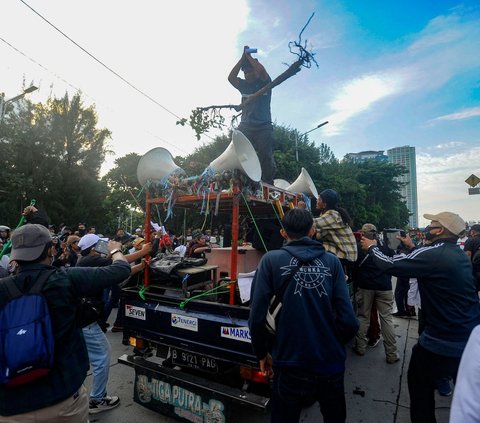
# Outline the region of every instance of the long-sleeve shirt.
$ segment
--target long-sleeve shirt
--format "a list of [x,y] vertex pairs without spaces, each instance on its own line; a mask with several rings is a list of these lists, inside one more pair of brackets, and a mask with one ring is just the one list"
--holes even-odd
[[[77,298],[95,295],[107,287],[125,280],[130,274],[130,266],[127,262],[116,260],[111,266],[95,268],[84,267],[62,268],[49,277],[41,293],[46,297],[55,338],[54,364],[49,374],[30,383],[14,388],[10,388],[0,385],[0,416],[6,416],[20,414],[44,408],[58,403],[74,395],[85,380],[89,366],[89,360],[81,329],[76,323]],[[44,270],[53,269],[53,267],[40,264],[30,264],[24,266],[20,269],[19,278],[23,279],[22,273],[31,275],[31,284],[35,282],[37,275]],[[5,293],[5,287],[0,282],[0,310],[6,303],[8,297]]]
[[355,262],[358,254],[357,249],[357,245],[355,237],[350,227],[344,223],[338,211],[334,210],[328,210],[313,220],[316,231],[316,239],[321,241],[326,251],[333,253],[340,259],[344,259],[348,261]]
[[468,257],[456,244],[456,239],[440,239],[428,246],[419,248],[406,255],[386,256],[376,247],[370,248],[368,252],[373,259],[375,265],[389,274],[401,277],[417,278],[422,302],[422,312],[425,317],[425,329],[419,340],[420,344],[431,351],[440,354],[451,356],[460,356],[463,349],[473,328],[480,323],[480,305],[473,278],[471,264]]

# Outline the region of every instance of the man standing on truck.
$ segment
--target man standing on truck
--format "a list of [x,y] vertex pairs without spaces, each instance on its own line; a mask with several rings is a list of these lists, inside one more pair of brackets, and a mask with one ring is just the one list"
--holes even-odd
[[[256,151],[261,165],[262,173],[262,181],[272,185],[276,170],[276,166],[273,155],[273,150],[274,140],[270,106],[271,98],[271,90],[269,90],[262,95],[256,98],[243,108],[241,118],[241,122],[238,128],[248,139],[252,144]],[[244,51],[240,59],[230,72],[228,80],[235,88],[239,90],[242,96],[242,105],[251,96],[270,83],[271,79],[265,68],[258,60],[253,58],[249,52],[251,49],[245,46]],[[245,79],[238,77],[240,70],[243,70]]]
[[[310,211],[296,208],[288,211],[283,218],[281,233],[288,243],[280,249],[268,252],[261,260],[252,285],[250,318],[249,323],[252,346],[265,376],[273,377],[272,408],[271,421],[277,423],[298,421],[303,407],[318,401],[325,422],[344,422],[346,418],[346,407],[344,391],[344,377],[346,353],[344,344],[355,336],[359,326],[349,298],[342,265],[337,257],[326,252],[321,243],[310,238],[316,233]],[[288,278],[283,297],[283,305],[276,323],[277,329],[273,340],[269,337],[265,324],[270,301]]]

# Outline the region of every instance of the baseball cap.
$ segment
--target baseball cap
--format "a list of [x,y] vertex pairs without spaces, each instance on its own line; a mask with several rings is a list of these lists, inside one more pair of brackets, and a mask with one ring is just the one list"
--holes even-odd
[[80,239],[82,239],[78,236],[74,235],[69,235],[71,236],[68,236],[66,243],[67,246],[69,246],[76,242],[79,242]]
[[367,223],[363,225],[361,229],[361,232],[377,232],[377,227],[376,229],[375,225],[368,223]]
[[12,249],[10,256],[10,260],[33,261],[40,257],[47,243],[52,241],[51,233],[45,226],[38,224],[27,224],[14,230],[11,236]]
[[82,237],[81,238],[78,244],[78,247],[83,251],[93,246],[101,239],[108,242],[108,238],[100,238],[98,235],[94,234],[87,234]]
[[443,226],[449,231],[453,234],[457,236],[464,232],[466,228],[465,221],[457,214],[450,212],[443,212],[436,214],[424,214],[423,217],[430,220],[439,222]]
[[140,244],[144,242],[144,238],[139,237],[137,238],[133,241],[133,247],[137,248]]

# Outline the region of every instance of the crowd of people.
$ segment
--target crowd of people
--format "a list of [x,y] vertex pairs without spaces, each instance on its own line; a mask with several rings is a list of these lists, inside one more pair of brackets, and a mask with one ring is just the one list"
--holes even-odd
[[[282,221],[281,235],[285,240],[283,248],[266,253],[260,262],[252,285],[250,324],[252,345],[265,376],[272,378],[272,422],[297,421],[304,406],[318,399],[325,422],[340,422],[346,419],[344,380],[346,354],[345,347],[350,342],[355,355],[363,356],[383,339],[386,363],[393,365],[401,360],[396,344],[394,318],[412,318],[418,315],[419,337],[411,355],[408,376],[412,422],[435,421],[434,391],[450,396],[455,383],[455,393],[452,409],[452,421],[465,422],[472,411],[471,393],[466,387],[477,386],[468,369],[479,361],[475,355],[480,314],[478,292],[480,271],[474,259],[480,247],[480,224],[468,228],[459,216],[449,212],[424,216],[432,222],[420,236],[417,231],[398,235],[399,246],[393,248],[374,223],[365,223],[354,233],[348,212],[340,206],[340,197],[334,189],[321,191],[317,204],[320,215],[315,218],[309,210],[297,208],[288,211]],[[0,225],[1,277],[13,275],[26,290],[44,269],[55,267],[58,271],[45,282],[45,296],[52,307],[52,320],[56,339],[55,362],[48,376],[21,387],[13,395],[11,389],[0,384],[0,421],[20,421],[27,416],[48,421],[66,410],[78,421],[86,421],[88,415],[115,408],[120,402],[118,396],[107,394],[110,357],[110,346],[104,332],[123,330],[122,312],[109,329],[108,321],[112,309],[120,306],[120,284],[128,281],[145,267],[144,257],[163,253],[195,258],[203,256],[206,250],[223,246],[222,230],[187,229],[185,235],[177,236],[162,226],[153,224],[148,238],[141,227],[130,234],[120,228],[109,239],[82,223],[73,230],[63,225],[58,230],[48,223],[47,213],[30,206],[25,209],[27,224],[13,231]],[[266,322],[270,302],[282,284],[286,283],[275,338],[266,333]],[[89,321],[80,323],[77,315],[80,303],[98,311]],[[83,384],[89,365],[93,375],[90,393],[86,392]],[[0,310],[9,301],[4,287],[0,283]],[[16,398],[20,392],[21,397],[34,395],[35,400],[27,403]],[[468,236],[461,250],[458,241],[466,232]],[[346,281],[353,286],[354,302],[349,294]],[[392,276],[397,276],[397,290],[392,291]],[[469,353],[461,357],[466,345]]]
[[[363,356],[383,338],[386,363],[394,365],[401,359],[396,344],[394,318],[415,318],[418,311],[418,340],[412,351],[408,372],[408,385],[411,422],[435,422],[435,391],[444,396],[452,395],[452,386],[456,385],[451,412],[451,422],[472,422],[480,420],[480,408],[474,396],[479,383],[475,378],[480,367],[479,351],[480,309],[478,292],[480,284],[480,225],[467,226],[461,217],[451,212],[423,215],[431,222],[420,235],[417,231],[395,234],[399,244],[393,248],[389,239],[372,223],[366,222],[358,232],[353,232],[348,212],[339,206],[340,198],[334,189],[321,191],[317,204],[321,216],[315,218],[304,207],[288,211],[282,222],[282,236],[287,240],[283,248],[263,255],[253,282],[251,310],[249,322],[253,347],[265,375],[273,379],[272,422],[299,422],[301,408],[318,401],[325,422],[344,422],[346,418],[344,387],[345,345],[351,340],[354,354]],[[281,291],[283,296],[274,339],[268,336],[272,318],[271,302]],[[353,305],[349,300],[345,280],[352,280],[354,296]],[[398,291],[392,292],[392,276],[396,276]],[[468,235],[462,250],[458,241]]]
[[[188,229],[185,236],[176,236],[172,230],[169,234],[165,227],[152,224],[149,243],[143,229],[138,227],[133,235],[120,228],[109,238],[97,233],[95,227],[80,223],[73,229],[63,224],[59,225],[59,229],[50,224],[46,212],[29,205],[24,211],[27,224],[13,231],[6,225],[0,226],[0,277],[6,278],[10,275],[19,281],[25,293],[32,288],[31,284],[45,269],[57,269],[55,276],[49,277],[45,284],[45,296],[51,310],[51,319],[55,334],[55,360],[48,376],[13,390],[0,383],[0,422],[26,421],[30,418],[36,421],[60,421],[61,416],[69,415],[71,419],[64,421],[86,422],[89,414],[94,414],[117,407],[121,401],[118,396],[107,394],[111,347],[105,335],[105,331],[123,332],[123,314],[119,311],[110,330],[108,320],[113,308],[121,307],[120,285],[129,283],[134,276],[145,268],[145,255],[154,256],[161,253],[192,257],[202,255],[205,249],[219,247],[224,237],[218,229],[204,231]],[[9,300],[4,283],[0,285],[0,311]],[[92,373],[92,386],[88,395],[83,384],[90,366]],[[61,300],[54,295],[68,291]],[[32,396],[36,398],[28,403],[25,398]]]

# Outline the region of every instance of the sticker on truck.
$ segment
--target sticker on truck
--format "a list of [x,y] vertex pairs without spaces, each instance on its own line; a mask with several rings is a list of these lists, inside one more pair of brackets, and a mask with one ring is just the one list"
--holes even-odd
[[196,318],[183,315],[175,314],[171,313],[171,326],[174,327],[188,330],[198,332],[198,319]]
[[146,309],[141,307],[134,306],[126,304],[125,307],[125,316],[141,320],[146,320]]
[[229,408],[226,402],[218,396],[206,390],[196,387],[194,392],[193,387],[171,378],[165,375],[152,373],[144,370],[137,369],[134,393],[134,401],[146,407],[185,422],[204,423],[225,423],[229,414]]
[[248,327],[226,327],[222,326],[221,329],[221,337],[235,340],[244,342],[251,343],[251,341],[250,332]]

